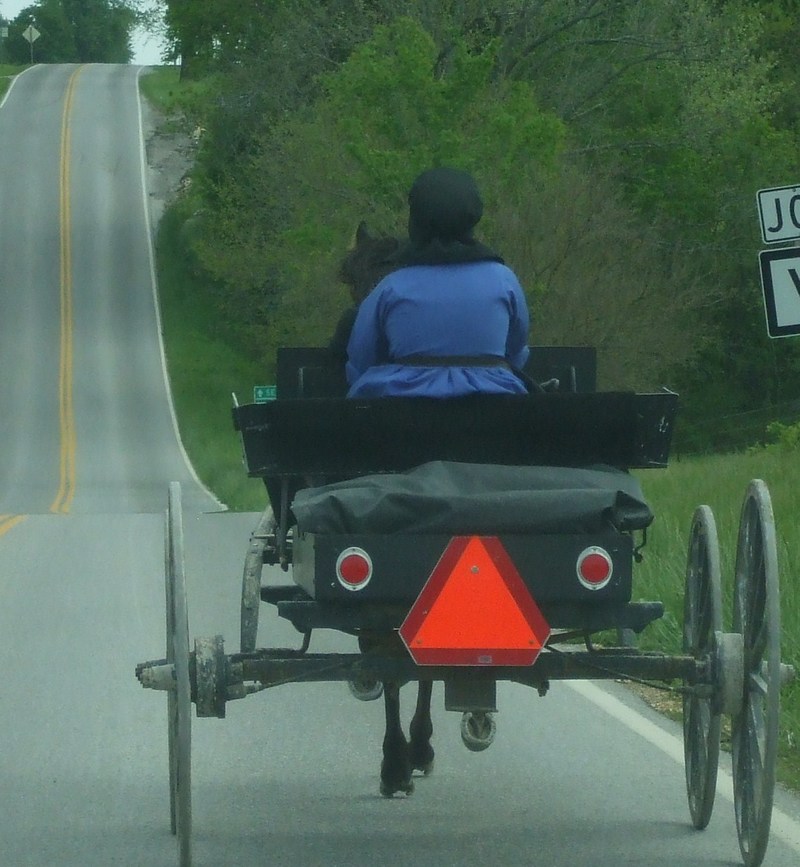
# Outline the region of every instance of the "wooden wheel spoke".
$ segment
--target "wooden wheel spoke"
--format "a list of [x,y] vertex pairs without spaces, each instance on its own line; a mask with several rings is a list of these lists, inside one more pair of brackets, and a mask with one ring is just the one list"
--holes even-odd
[[747,680],[748,688],[751,694],[757,694],[762,701],[768,697],[771,684],[763,666],[759,666],[757,670],[750,672]]

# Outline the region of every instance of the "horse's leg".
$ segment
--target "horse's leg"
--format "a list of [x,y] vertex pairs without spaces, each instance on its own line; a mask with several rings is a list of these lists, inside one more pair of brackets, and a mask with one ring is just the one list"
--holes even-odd
[[409,750],[410,762],[414,770],[420,770],[427,776],[433,771],[434,759],[434,751],[430,741],[433,731],[431,716],[431,706],[432,680],[420,680],[415,712],[410,725],[410,745]]
[[383,758],[381,766],[380,792],[385,797],[390,797],[397,792],[412,794],[414,787],[411,777],[412,768],[409,756],[408,744],[402,729],[400,717],[400,702],[399,698],[400,684],[396,682],[384,682],[384,696],[386,719],[386,728],[383,743]]

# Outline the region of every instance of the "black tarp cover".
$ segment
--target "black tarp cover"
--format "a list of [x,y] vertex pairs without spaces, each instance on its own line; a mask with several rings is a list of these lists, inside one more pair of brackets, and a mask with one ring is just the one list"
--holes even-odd
[[346,481],[299,490],[291,506],[300,531],[327,534],[445,533],[450,534],[521,534],[589,533],[613,530],[624,531],[647,528],[653,518],[637,480],[624,471],[605,467],[583,468],[506,466],[434,461],[403,473],[369,475]]

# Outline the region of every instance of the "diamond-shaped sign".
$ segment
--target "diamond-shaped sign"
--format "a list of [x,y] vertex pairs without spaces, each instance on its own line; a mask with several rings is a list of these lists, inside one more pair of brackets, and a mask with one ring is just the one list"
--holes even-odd
[[532,665],[549,637],[550,628],[498,537],[453,537],[398,632],[416,663],[421,665],[516,666]]

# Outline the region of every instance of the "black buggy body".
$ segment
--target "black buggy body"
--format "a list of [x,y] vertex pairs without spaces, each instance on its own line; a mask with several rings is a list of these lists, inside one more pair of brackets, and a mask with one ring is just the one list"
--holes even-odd
[[[350,631],[398,628],[454,536],[497,537],[552,629],[591,630],[610,628],[640,630],[662,611],[659,604],[631,604],[632,564],[637,540],[654,518],[628,469],[666,466],[677,401],[676,394],[594,393],[594,352],[532,349],[532,372],[558,372],[567,389],[527,396],[478,396],[448,400],[393,398],[370,400],[300,396],[342,390],[323,352],[293,350],[279,356],[278,397],[274,402],[236,407],[233,419],[242,436],[247,473],[268,479],[275,521],[275,537],[267,556],[292,567],[294,583],[300,592],[267,594],[301,631],[322,625]],[[355,588],[336,571],[343,551],[363,550],[369,558],[370,579]],[[596,549],[610,558],[608,581],[583,581],[578,566],[582,553]]]

